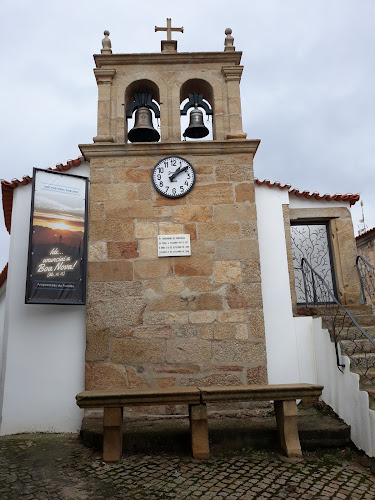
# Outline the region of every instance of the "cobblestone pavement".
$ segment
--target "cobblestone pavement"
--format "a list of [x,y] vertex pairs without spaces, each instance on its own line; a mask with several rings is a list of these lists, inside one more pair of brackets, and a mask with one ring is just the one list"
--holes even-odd
[[270,499],[375,499],[375,477],[372,473],[373,463],[358,453],[348,450],[314,453],[305,453],[303,461],[291,461],[275,453],[245,450],[241,453],[221,455],[204,462],[195,461],[191,457],[136,455],[125,457],[117,464],[106,464],[101,461],[100,454],[80,444],[77,437],[69,435],[54,435],[31,434],[0,438],[0,500],[88,499],[92,500],[107,499],[146,500],[183,499],[225,499],[229,500]]

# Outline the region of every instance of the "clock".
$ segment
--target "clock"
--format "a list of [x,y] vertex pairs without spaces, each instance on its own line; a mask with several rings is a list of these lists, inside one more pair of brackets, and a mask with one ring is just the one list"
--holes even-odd
[[155,188],[161,195],[170,198],[177,198],[187,195],[192,189],[195,182],[195,171],[192,165],[185,159],[177,156],[169,156],[159,161],[155,166],[152,173],[152,181]]

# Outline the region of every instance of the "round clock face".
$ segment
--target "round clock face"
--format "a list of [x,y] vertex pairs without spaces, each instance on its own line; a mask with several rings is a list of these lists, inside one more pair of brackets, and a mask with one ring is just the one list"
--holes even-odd
[[193,166],[186,160],[177,156],[169,156],[159,161],[155,166],[152,173],[152,181],[155,188],[161,195],[171,198],[178,198],[183,196],[190,192],[194,185],[195,181],[195,172]]

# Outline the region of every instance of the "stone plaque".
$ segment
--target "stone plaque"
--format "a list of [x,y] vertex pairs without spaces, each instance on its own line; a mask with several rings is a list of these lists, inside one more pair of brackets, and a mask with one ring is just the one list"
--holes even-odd
[[191,256],[190,234],[176,234],[174,235],[158,235],[158,257],[183,256]]

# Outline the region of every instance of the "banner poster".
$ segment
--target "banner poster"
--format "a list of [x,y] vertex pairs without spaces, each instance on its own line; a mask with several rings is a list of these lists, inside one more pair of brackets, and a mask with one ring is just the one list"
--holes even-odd
[[63,304],[85,304],[86,288],[86,256],[88,179],[83,177],[38,169],[34,169],[28,260],[28,270],[26,288],[26,303]]

